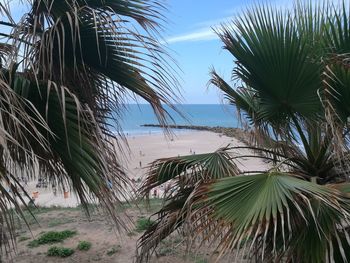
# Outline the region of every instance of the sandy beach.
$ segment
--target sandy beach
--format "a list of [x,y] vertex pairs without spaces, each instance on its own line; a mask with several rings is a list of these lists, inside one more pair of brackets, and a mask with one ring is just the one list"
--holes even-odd
[[[163,134],[133,135],[127,136],[129,147],[129,151],[125,150],[124,165],[128,176],[136,180],[145,176],[149,164],[153,161],[159,158],[177,156],[206,153],[214,151],[219,148],[229,145],[235,146],[244,145],[236,139],[212,132],[202,131],[181,131],[179,132],[174,132],[171,137],[167,137]],[[80,203],[73,193],[68,193],[68,197],[64,198],[63,193],[53,194],[51,188],[36,188],[37,182],[31,182],[25,187],[28,193],[38,192],[38,196],[35,200],[36,205],[49,207],[52,206],[75,207]],[[265,164],[261,161],[247,158],[238,165],[243,170],[258,170]]]
[[[113,225],[96,211],[89,219],[81,208],[77,207],[79,203],[77,198],[69,192],[68,198],[64,198],[63,193],[59,193],[55,196],[50,188],[35,188],[37,182],[32,182],[26,187],[29,193],[39,192],[35,202],[39,207],[36,217],[40,223],[38,226],[28,214],[28,219],[31,223],[31,233],[24,224],[20,230],[20,238],[27,240],[19,243],[18,252],[14,262],[26,263],[47,262],[46,252],[49,246],[41,246],[37,248],[28,248],[27,244],[33,237],[37,237],[41,233],[54,230],[59,231],[70,229],[77,231],[76,236],[64,242],[64,246],[75,247],[79,240],[87,240],[93,244],[91,251],[76,251],[70,258],[71,262],[116,262],[120,263],[133,262],[137,241],[141,234],[132,227],[131,232],[122,236],[112,234]],[[162,134],[157,134],[133,136],[128,136],[130,150],[126,167],[128,175],[136,180],[144,176],[147,171],[147,165],[158,158],[194,154],[199,154],[214,151],[229,144],[233,146],[244,145],[236,139],[212,132],[194,131],[182,131],[177,133],[171,138],[167,138]],[[176,232],[165,242],[161,244],[158,250],[159,255],[151,260],[156,263],[203,262],[213,262],[216,260],[210,260],[205,248],[195,253],[187,254],[185,244]],[[160,209],[160,199],[152,199],[151,206],[147,208],[142,203],[137,206],[128,206],[124,211],[134,223],[140,218],[148,217]],[[267,164],[247,158],[238,166],[243,170],[256,170]],[[69,262],[50,258],[52,263]],[[116,256],[108,256],[109,251],[116,251]],[[233,262],[229,259],[220,261],[224,263]]]

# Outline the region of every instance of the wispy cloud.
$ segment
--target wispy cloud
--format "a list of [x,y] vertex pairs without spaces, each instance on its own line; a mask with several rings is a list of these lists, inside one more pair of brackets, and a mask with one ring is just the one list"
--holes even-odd
[[211,28],[206,28],[201,30],[180,35],[170,37],[166,39],[166,43],[171,44],[181,42],[186,42],[203,41],[207,41],[217,39],[217,36]]
[[229,16],[221,18],[209,20],[200,22],[194,25],[195,29],[195,30],[189,32],[181,35],[172,36],[166,39],[166,43],[170,44],[182,42],[208,41],[218,39],[218,37],[214,31],[214,29],[219,27],[221,24],[226,23],[232,21],[232,20],[234,16]]
[[[220,18],[203,21],[196,23],[192,26],[193,30],[189,32],[179,35],[171,36],[166,39],[165,43],[170,44],[184,42],[207,41],[218,39],[218,37],[213,30],[218,28],[223,24],[229,23],[243,11],[248,9],[260,3],[267,3],[272,6],[276,8],[290,8],[293,6],[294,0],[255,0],[247,4],[236,5],[234,8],[227,10],[223,12],[224,16]],[[320,1],[318,0],[310,0],[313,1]]]
[[239,12],[243,6],[241,5],[236,5],[234,9],[229,10],[229,12],[225,11],[223,17],[218,18],[210,19],[193,24],[193,30],[187,33],[181,35],[171,36],[166,39],[166,43],[170,44],[182,42],[208,41],[218,39],[218,37],[214,31],[214,29],[218,28],[221,24],[227,23],[233,20],[233,19]]

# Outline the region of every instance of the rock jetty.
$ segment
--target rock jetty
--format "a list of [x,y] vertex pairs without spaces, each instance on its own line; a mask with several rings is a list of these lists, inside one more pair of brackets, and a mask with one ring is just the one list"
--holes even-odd
[[[238,128],[231,128],[218,126],[212,127],[214,126],[206,126],[186,125],[167,125],[167,128],[176,129],[196,130],[201,131],[208,131],[218,133],[229,137],[233,137],[245,143],[247,143],[249,139],[249,136],[247,132],[242,129]],[[142,127],[151,127],[164,128],[164,127],[158,124],[143,124]]]

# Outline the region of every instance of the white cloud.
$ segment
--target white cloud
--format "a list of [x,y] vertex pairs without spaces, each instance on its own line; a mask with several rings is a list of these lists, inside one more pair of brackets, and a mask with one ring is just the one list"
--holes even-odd
[[[184,34],[173,36],[171,36],[164,41],[164,43],[169,44],[184,42],[207,41],[218,39],[218,37],[214,31],[216,29],[220,27],[220,25],[229,23],[233,21],[235,17],[239,16],[243,12],[257,5],[262,4],[266,4],[278,9],[288,9],[293,7],[293,5],[299,0],[252,0],[249,4],[245,4],[237,5],[233,8],[229,9],[224,12],[225,16],[215,19],[211,19],[204,21],[199,22],[193,25],[193,31]],[[314,4],[321,0],[311,0]],[[348,2],[350,0],[344,0]],[[340,0],[333,0],[338,1]]]
[[171,44],[181,42],[185,42],[202,41],[206,41],[213,40],[218,38],[217,36],[211,28],[207,28],[199,31],[191,32],[190,32],[186,34],[175,36],[174,36],[167,38],[165,42],[169,44]]

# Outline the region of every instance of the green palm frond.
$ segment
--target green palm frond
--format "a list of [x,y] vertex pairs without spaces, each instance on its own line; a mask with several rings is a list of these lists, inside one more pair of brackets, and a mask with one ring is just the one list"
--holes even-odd
[[[115,206],[122,200],[129,200],[131,196],[125,193],[132,189],[119,163],[119,159],[108,137],[104,137],[90,109],[78,103],[78,99],[64,87],[59,87],[53,83],[39,86],[22,75],[13,74],[11,87],[7,87],[2,91],[11,91],[11,104],[7,105],[9,98],[4,99],[1,113],[2,129],[5,133],[3,139],[1,150],[1,171],[0,190],[2,195],[1,204],[0,230],[3,236],[8,233],[5,239],[1,238],[1,247],[7,252],[14,237],[13,213],[7,211],[9,207],[15,208],[18,214],[22,215],[20,205],[28,206],[20,192],[24,191],[25,197],[30,198],[18,179],[17,173],[21,172],[22,176],[26,176],[32,179],[38,176],[47,177],[50,183],[64,190],[71,188],[78,195],[81,202],[88,211],[88,203],[97,201],[103,206],[119,227],[127,227],[125,223],[116,212]],[[19,100],[19,108],[15,108],[17,96]],[[20,114],[24,114],[24,121]],[[113,189],[107,186],[112,185]],[[33,105],[38,105],[34,109]]]
[[283,124],[294,114],[311,117],[319,114],[321,105],[317,93],[321,83],[320,73],[321,65],[309,60],[310,47],[306,46],[306,40],[299,36],[298,28],[294,25],[290,14],[286,11],[276,11],[267,7],[259,7],[249,11],[234,21],[232,25],[225,25],[216,32],[224,43],[224,47],[236,58],[236,67],[233,75],[256,92],[256,96],[259,100],[259,118],[263,119],[268,122]]
[[350,109],[348,103],[350,96],[350,90],[349,86],[350,82],[350,72],[347,66],[346,66],[341,62],[336,62],[328,67],[325,73],[325,87],[323,91],[323,96],[324,104],[328,106],[329,114],[333,115],[336,122],[340,121],[343,125],[347,125],[348,118],[350,115]]
[[[40,114],[31,102],[25,99],[16,92],[16,87],[20,87],[24,89],[28,88],[28,82],[22,82],[13,77],[16,75],[11,71],[0,70],[0,99],[1,103],[0,112],[0,131],[1,135],[0,154],[0,234],[0,251],[2,256],[9,252],[15,239],[14,232],[15,227],[14,222],[15,212],[22,217],[21,205],[26,206],[25,198],[29,198],[28,194],[24,191],[22,184],[18,181],[18,173],[28,177],[34,177],[36,162],[36,156],[33,152],[32,146],[36,145],[47,151],[50,149],[45,135],[52,134],[47,124]],[[42,134],[41,130],[45,130],[46,134]],[[24,197],[20,192],[25,192]]]
[[328,53],[324,59],[325,65],[325,69],[323,73],[323,86],[320,90],[322,100],[325,110],[326,119],[334,138],[334,148],[341,160],[344,156],[344,150],[348,149],[348,145],[349,139],[347,135],[349,129],[348,124],[348,118],[350,115],[348,104],[349,94],[349,60],[350,44],[349,46],[350,32],[349,22],[350,20],[350,6],[344,1],[341,6],[335,7],[333,9],[332,15],[329,15],[328,22],[325,32],[325,48]]
[[[329,24],[327,29],[325,32],[326,47],[329,52],[328,58],[326,60],[327,65],[324,74],[324,78],[325,86],[323,90],[325,103],[329,103],[328,107],[333,107],[333,109],[326,108],[334,113],[342,123],[346,123],[350,112],[347,103],[349,96],[349,73],[348,64],[350,48],[349,42],[350,40],[350,29],[349,25],[350,19],[349,7],[344,2],[342,6],[338,8],[338,10],[334,11],[334,15],[329,17]],[[327,101],[328,98],[331,101]]]
[[87,6],[90,8],[98,10],[102,10],[106,12],[113,12],[119,15],[132,18],[145,28],[150,28],[156,30],[158,26],[158,22],[159,18],[164,18],[161,11],[165,8],[162,4],[156,1],[150,1],[146,0],[142,1],[134,0],[129,1],[123,0],[81,0],[71,1],[73,0],[66,1],[44,0],[35,0],[33,4],[33,9],[38,12],[42,12],[51,14],[56,17],[62,16],[65,12],[70,11],[75,7],[82,7]]
[[153,253],[161,242],[174,232],[182,227],[184,223],[187,216],[187,209],[184,209],[187,201],[191,195],[195,187],[187,187],[185,188],[181,188],[174,192],[172,197],[167,199],[161,210],[156,213],[157,219],[153,225],[148,228],[145,232],[139,239],[137,245],[137,252],[136,263],[148,262],[150,260]]
[[[91,104],[97,96],[101,105],[100,113],[112,108],[116,110],[120,107],[120,101],[131,94],[139,96],[151,104],[161,124],[165,124],[169,117],[162,104],[171,104],[170,98],[177,98],[172,89],[178,85],[173,73],[172,63],[167,62],[168,56],[155,37],[147,31],[143,34],[129,27],[127,21],[124,16],[134,19],[144,27],[153,31],[159,23],[155,22],[161,17],[160,8],[154,1],[110,1],[110,6],[104,1],[49,1],[39,0],[37,4],[38,8],[34,5],[31,13],[28,17],[25,26],[19,30],[30,31],[25,36],[30,42],[40,37],[38,53],[32,54],[32,50],[28,49],[28,57],[35,57],[34,65],[44,77],[62,85],[67,86],[78,83],[84,83],[85,90],[72,90],[79,98]],[[106,99],[106,87],[108,87],[109,98]],[[44,20],[48,27],[44,26],[40,19]],[[52,54],[46,51],[52,49]],[[82,85],[72,85],[78,87]]]
[[235,106],[239,112],[243,111],[242,112],[245,118],[247,118],[250,122],[250,124],[256,123],[257,125],[259,122],[258,118],[259,112],[259,100],[254,92],[250,89],[246,89],[244,88],[235,90],[212,69],[211,73],[211,78],[210,83],[214,85],[218,88],[224,93],[226,98],[229,102],[231,104]]
[[349,45],[350,37],[350,28],[349,24],[350,20],[350,8],[346,1],[342,1],[342,4],[339,6],[334,6],[332,12],[328,17],[327,27],[325,31],[325,35],[326,47],[331,53],[336,54],[348,54],[350,51],[350,43]]
[[193,194],[194,189],[202,183],[229,176],[235,176],[241,173],[234,161],[229,146],[218,150],[212,153],[199,154],[169,158],[160,159],[152,163],[147,177],[140,189],[140,195],[144,197],[148,197],[153,189],[162,185],[165,191],[164,195],[165,202],[161,210],[156,213],[157,220],[142,236],[138,241],[137,262],[142,262],[149,260],[151,255],[160,243],[160,242],[182,226],[187,216],[186,204]]
[[[52,82],[50,86],[42,86],[40,91],[32,87],[31,92],[28,96],[28,100],[32,101],[33,104],[47,106],[39,108],[42,116],[46,118],[51,131],[55,135],[48,139],[50,146],[50,152],[43,152],[37,148],[33,151],[42,158],[53,160],[48,168],[46,162],[41,162],[44,168],[53,171],[48,176],[55,181],[62,183],[68,179],[70,184],[78,195],[82,204],[86,205],[90,200],[91,194],[98,198],[99,202],[109,208],[112,215],[116,216],[112,206],[118,202],[118,198],[131,199],[126,194],[126,189],[130,187],[124,173],[119,165],[118,159],[108,139],[101,136],[102,132],[99,128],[99,126],[89,108],[77,103],[78,99],[64,87],[56,87]],[[108,183],[114,186],[114,191],[107,187]]]
[[[194,232],[201,233],[206,241],[215,238],[219,243],[219,247],[222,252],[234,252],[238,258],[248,254],[251,257],[258,252],[263,261],[276,260],[287,258],[301,262],[319,262],[334,259],[333,242],[343,235],[347,230],[343,223],[349,221],[350,199],[340,192],[332,188],[311,183],[297,178],[292,175],[273,171],[269,173],[220,179],[216,182],[205,185],[198,189],[194,195],[202,199],[197,202],[198,206],[191,212],[196,219],[198,213],[207,213],[194,221]],[[344,246],[337,244],[340,250],[349,247],[349,243],[345,242]],[[213,227],[214,231],[205,231],[209,224]]]
[[178,180],[180,184],[184,186],[189,185],[193,185],[197,182],[210,180],[230,176],[234,176],[240,173],[240,171],[234,162],[232,162],[230,154],[228,151],[229,147],[218,149],[218,150],[212,153],[198,154],[160,159],[157,160],[150,165],[148,175],[140,189],[141,196],[145,196],[149,195],[152,189],[163,184],[171,182],[173,180]]

